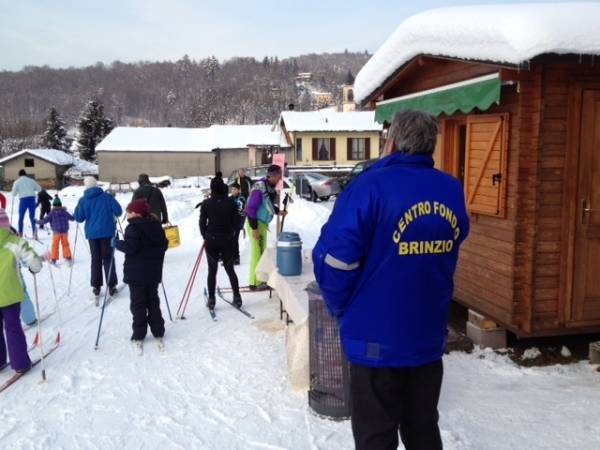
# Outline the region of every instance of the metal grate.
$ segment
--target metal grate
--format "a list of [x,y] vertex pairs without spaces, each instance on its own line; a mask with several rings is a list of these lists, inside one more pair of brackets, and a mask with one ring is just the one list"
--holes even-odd
[[316,283],[310,283],[307,289],[309,301],[310,377],[310,389],[308,393],[309,405],[317,414],[330,418],[339,420],[349,418],[351,413],[350,404],[350,374],[349,365],[344,355],[340,344],[339,331],[337,321],[329,316],[328,312],[321,293]]

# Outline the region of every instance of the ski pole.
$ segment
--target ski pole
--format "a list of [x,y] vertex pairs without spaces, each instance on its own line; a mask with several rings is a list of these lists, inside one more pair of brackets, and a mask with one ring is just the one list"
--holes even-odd
[[55,283],[53,273],[52,266],[53,265],[49,263],[48,265],[50,276],[51,283],[54,297],[55,301],[58,302],[58,298],[57,296]]
[[120,231],[123,236],[124,234],[124,233],[121,222],[120,218],[117,218],[117,223],[119,228],[119,232]]
[[178,319],[185,319],[184,315],[193,287],[202,257],[203,247],[202,247],[197,258],[193,269],[189,279],[180,304],[178,309],[177,316]]
[[114,263],[115,247],[112,247],[112,256],[111,261],[109,265],[109,269],[107,279],[107,288],[105,291],[100,318],[98,328],[96,340],[94,349],[97,350],[98,348],[100,336],[101,329],[106,303],[108,296],[108,285],[112,271]]
[[[81,236],[82,234],[82,240],[84,237],[83,233],[78,227],[77,230],[78,231]],[[87,247],[88,253],[89,254],[91,255],[91,251],[89,247],[89,246]]]
[[[45,364],[45,356],[44,347],[41,330],[41,323],[40,325],[41,320],[37,319],[37,334],[39,338],[40,347],[41,355],[42,379],[44,381],[46,381]],[[33,273],[35,304],[37,317],[41,319],[40,312],[38,296],[38,289],[36,275],[37,274]]]
[[190,287],[191,281],[194,274],[197,270],[199,262],[200,257],[200,253],[199,253],[196,259],[191,273],[187,283],[181,300],[178,307],[176,314],[178,319],[182,318],[181,317],[180,313],[184,302],[184,300]]
[[77,247],[77,243],[79,234],[79,223],[77,223],[76,228],[76,233],[73,251],[69,277],[68,287],[67,291],[67,295],[70,295],[72,282],[73,268],[75,259],[75,255]]
[[170,308],[167,297],[166,290],[164,286],[164,282],[161,282],[162,287],[163,291],[163,296],[164,294],[165,301],[167,308],[170,320],[171,321],[173,321]]
[[198,270],[201,262],[202,256],[204,252],[205,246],[205,241],[200,250],[193,269],[185,291],[178,309],[177,314],[177,319],[183,319],[185,311],[186,310]]
[[[287,206],[289,202],[289,194],[286,193],[286,194],[283,201],[284,207],[283,211],[286,212],[287,212]],[[286,216],[284,215],[282,218],[280,230],[280,234],[283,230],[283,228]]]
[[11,197],[11,215],[10,220],[11,224],[14,224],[14,201],[15,199],[13,194]]

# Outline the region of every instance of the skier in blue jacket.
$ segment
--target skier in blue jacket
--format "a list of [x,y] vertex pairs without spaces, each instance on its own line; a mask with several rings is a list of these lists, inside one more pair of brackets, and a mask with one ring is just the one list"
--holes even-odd
[[83,196],[79,201],[74,213],[75,220],[80,223],[85,222],[85,235],[90,245],[91,261],[91,285],[95,296],[100,295],[100,289],[103,284],[102,267],[103,265],[110,296],[115,293],[118,281],[114,261],[114,251],[111,245],[112,240],[116,233],[116,220],[122,213],[122,208],[112,195],[105,192],[97,185],[96,178],[89,176],[84,178],[85,191]]
[[357,449],[388,449],[398,447],[398,428],[406,449],[441,449],[437,407],[443,374],[442,359],[446,341],[448,308],[453,292],[453,277],[461,244],[468,234],[469,226],[463,190],[458,180],[434,168],[433,157],[437,134],[437,118],[415,110],[396,113],[380,160],[362,173],[340,196],[313,252],[315,274],[330,313],[338,319],[342,344],[351,366],[352,428]]

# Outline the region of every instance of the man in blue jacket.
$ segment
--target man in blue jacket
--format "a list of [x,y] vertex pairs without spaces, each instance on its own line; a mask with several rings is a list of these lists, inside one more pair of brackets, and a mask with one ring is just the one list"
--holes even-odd
[[94,177],[84,177],[84,184],[86,188],[84,195],[79,201],[74,213],[75,220],[80,223],[85,222],[85,235],[90,245],[91,261],[91,285],[95,296],[100,295],[100,289],[103,284],[102,265],[104,269],[110,296],[115,293],[118,281],[114,263],[114,253],[111,243],[116,233],[116,220],[122,213],[122,209],[118,202],[110,194],[105,192],[98,186]]
[[352,182],[339,198],[313,252],[315,274],[330,313],[338,318],[342,344],[351,366],[352,426],[356,449],[389,449],[398,447],[398,428],[406,449],[441,449],[437,407],[443,374],[442,359],[446,341],[448,306],[453,294],[453,277],[461,244],[468,234],[469,226],[463,190],[458,180],[432,167],[437,134],[437,118],[415,110],[395,114],[381,159]]

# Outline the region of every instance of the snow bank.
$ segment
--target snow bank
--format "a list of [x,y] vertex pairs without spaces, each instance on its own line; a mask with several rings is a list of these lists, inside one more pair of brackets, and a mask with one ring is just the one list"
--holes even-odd
[[367,98],[403,65],[416,56],[423,54],[476,60],[518,64],[544,53],[600,55],[600,3],[565,2],[561,3],[546,3],[463,6],[436,9],[417,14],[405,20],[376,52],[358,74],[354,85],[356,100],[360,103]]

